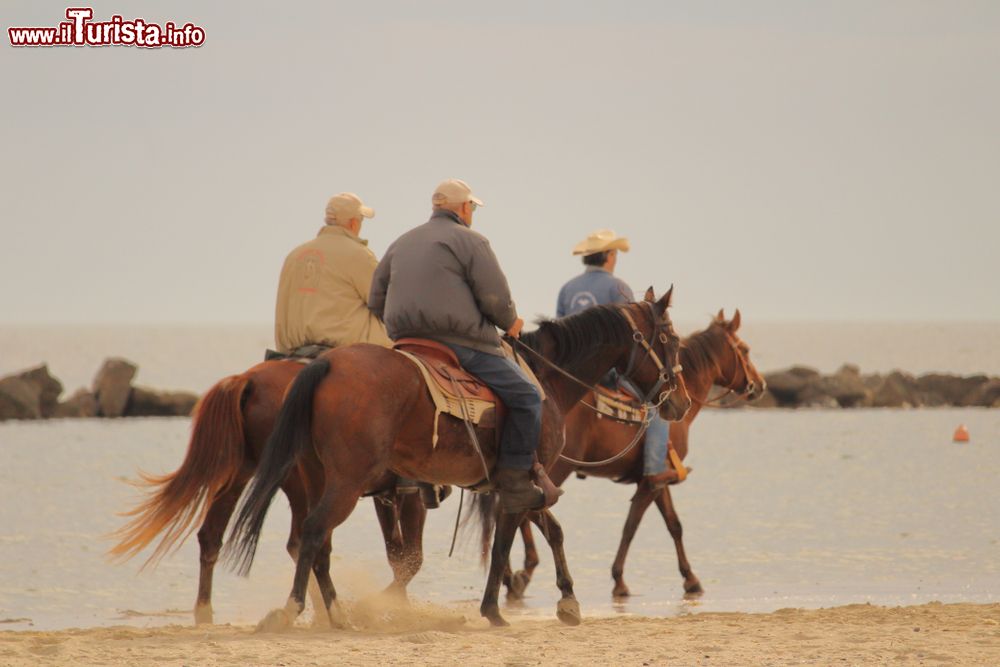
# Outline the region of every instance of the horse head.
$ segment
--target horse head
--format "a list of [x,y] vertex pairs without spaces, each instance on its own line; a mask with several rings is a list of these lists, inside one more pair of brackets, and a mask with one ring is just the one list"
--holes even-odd
[[[657,405],[663,418],[670,421],[678,421],[684,417],[692,403],[681,376],[680,351],[680,339],[673,326],[668,310],[672,301],[673,286],[657,300],[652,286],[647,289],[643,301],[633,305],[642,316],[643,322],[633,333],[634,344],[625,374],[647,392],[647,401]],[[641,354],[641,361],[635,360],[636,354]]]
[[725,320],[724,310],[720,309],[710,325],[710,330],[716,332],[725,343],[721,354],[716,357],[721,375],[717,383],[735,392],[743,392],[749,400],[759,398],[766,389],[766,382],[750,359],[750,347],[737,334],[741,321],[741,314],[737,308],[731,320]]

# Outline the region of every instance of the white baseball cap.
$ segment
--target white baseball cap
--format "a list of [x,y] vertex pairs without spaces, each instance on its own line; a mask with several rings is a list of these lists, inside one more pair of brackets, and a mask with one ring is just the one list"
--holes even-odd
[[374,218],[374,211],[372,208],[365,206],[361,199],[354,193],[345,192],[333,196],[328,202],[326,209],[326,220],[340,223],[344,223],[352,219]]
[[449,179],[440,183],[435,190],[431,201],[436,204],[439,203],[460,204],[466,202],[472,202],[479,206],[484,206],[483,202],[472,194],[471,188],[464,181],[457,179]]

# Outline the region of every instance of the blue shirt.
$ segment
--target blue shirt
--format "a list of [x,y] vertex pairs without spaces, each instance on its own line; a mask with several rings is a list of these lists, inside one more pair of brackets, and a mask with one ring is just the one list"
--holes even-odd
[[632,291],[626,283],[601,267],[587,266],[584,273],[572,279],[561,288],[558,298],[557,307],[557,317],[562,317],[574,314],[593,306],[620,303],[626,303],[634,300]]

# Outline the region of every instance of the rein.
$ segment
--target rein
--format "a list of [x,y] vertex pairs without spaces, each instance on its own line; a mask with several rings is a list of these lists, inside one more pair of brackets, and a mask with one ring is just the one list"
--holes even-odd
[[[738,345],[729,332],[726,332],[726,339],[740,365],[746,385],[744,392],[737,397],[737,400],[747,400],[751,385],[748,363]],[[730,387],[726,387],[724,392],[717,396],[711,398],[707,398],[703,401],[694,396],[689,394],[691,399],[703,407],[722,407],[721,401],[728,396],[735,393],[734,389]],[[718,361],[715,361],[716,366],[721,374],[721,367],[719,367]]]
[[[632,329],[633,345],[627,367],[623,377],[627,378],[637,365],[640,346],[645,348],[645,354],[651,357],[659,372],[657,381],[641,400],[642,404],[646,405],[646,415],[640,423],[640,427],[631,442],[624,449],[608,459],[596,462],[579,461],[560,453],[560,458],[578,467],[599,467],[615,462],[629,453],[642,439],[652,419],[653,410],[658,410],[673,389],[661,390],[668,381],[667,368],[636,324],[630,313],[624,307],[621,312]],[[507,340],[551,368],[590,392],[594,393],[598,391],[598,386],[586,383],[551,361],[532,348],[516,338],[505,336]],[[654,335],[665,345],[668,341],[666,328],[655,315],[652,304],[649,304]],[[601,416],[605,416],[597,407],[581,399],[579,402]],[[682,365],[678,364],[670,369],[677,375],[683,370]],[[638,423],[631,420],[617,420],[626,423]],[[653,396],[657,396],[657,400],[653,402]]]

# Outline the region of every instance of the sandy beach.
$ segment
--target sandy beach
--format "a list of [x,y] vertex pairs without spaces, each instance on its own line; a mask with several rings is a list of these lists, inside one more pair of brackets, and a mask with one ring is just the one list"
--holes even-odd
[[123,627],[42,632],[0,632],[0,665],[132,665],[136,666],[201,665],[370,665],[374,664],[555,665],[603,664],[626,665],[699,664],[703,665],[882,664],[927,664],[994,665],[1000,663],[1000,604],[932,604],[891,608],[866,605],[852,605],[816,610],[787,609],[768,614],[702,613],[673,618],[587,618],[580,627],[565,627],[557,621],[515,621],[510,628],[491,629],[470,610],[466,614],[419,606],[407,609],[369,608],[347,610],[353,630],[313,630],[301,624],[285,634],[256,634],[253,627],[176,625],[144,629]]

